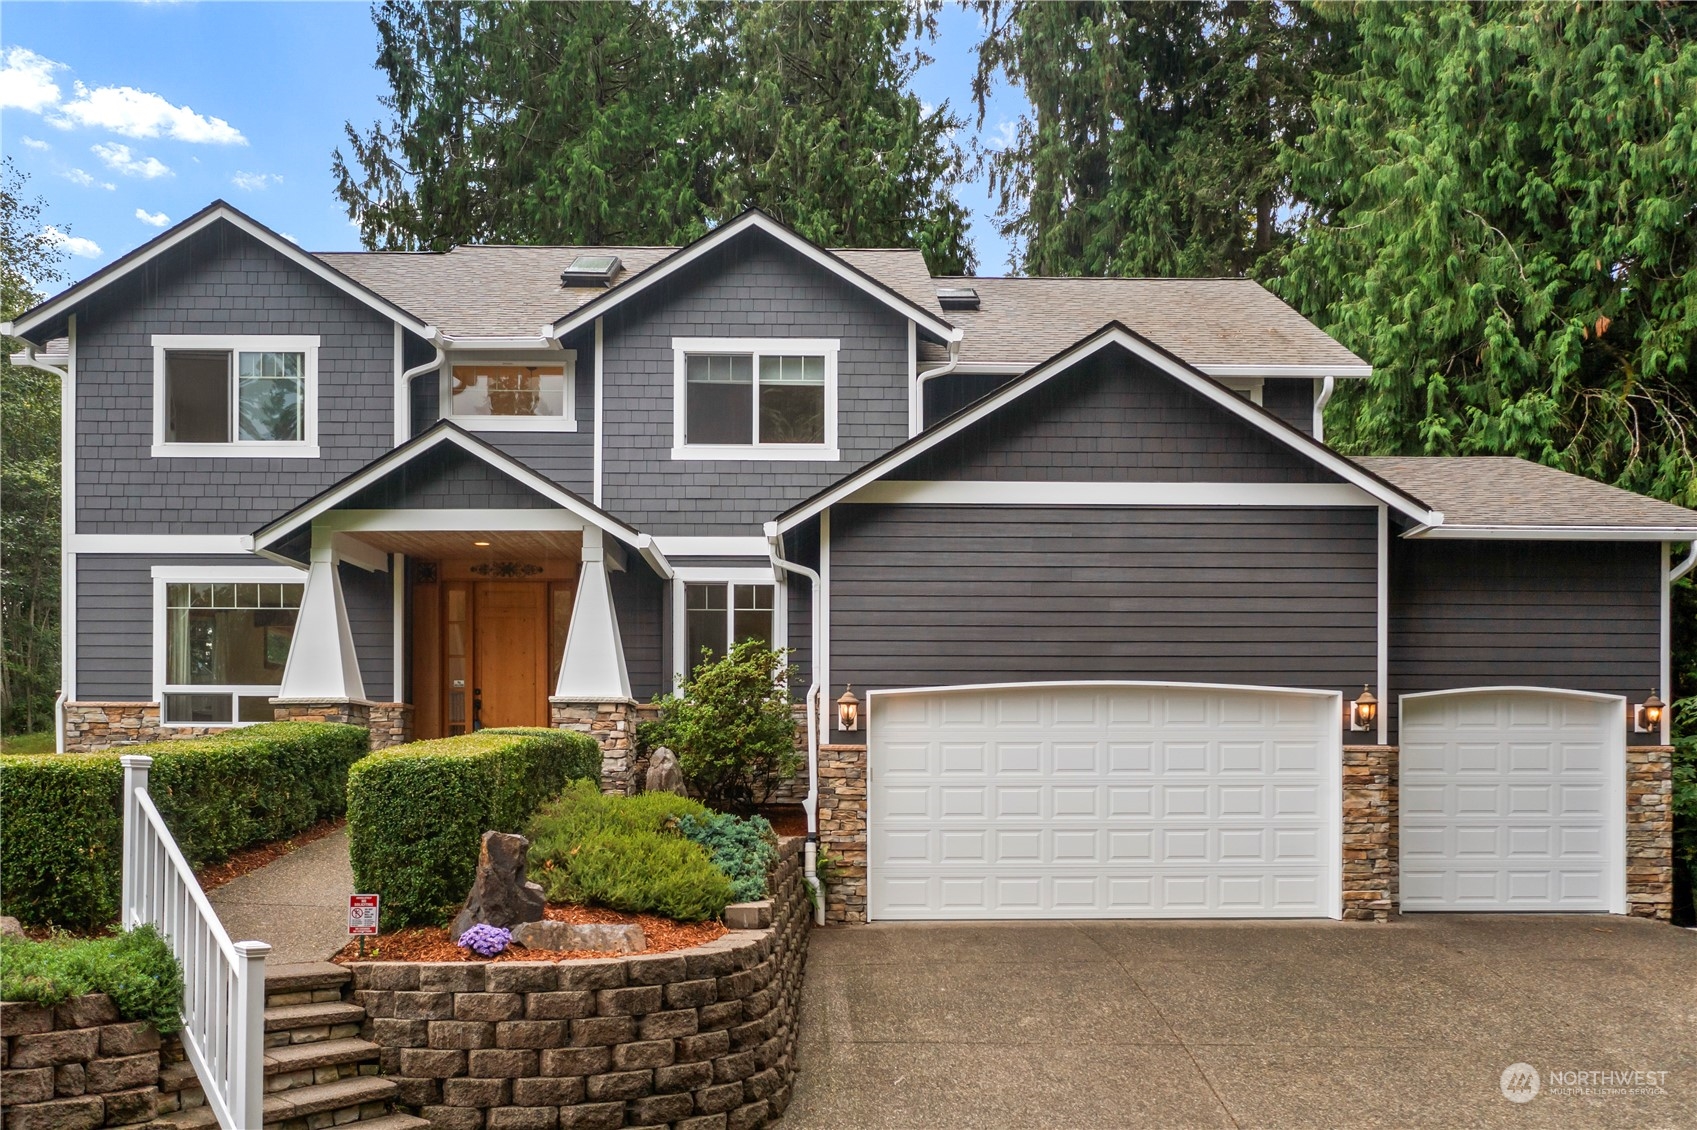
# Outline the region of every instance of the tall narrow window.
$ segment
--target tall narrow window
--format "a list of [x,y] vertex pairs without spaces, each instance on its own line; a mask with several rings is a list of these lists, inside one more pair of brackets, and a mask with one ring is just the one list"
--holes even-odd
[[168,723],[226,724],[270,720],[273,712],[269,701],[280,687],[296,624],[303,587],[300,583],[219,582],[166,583],[164,721]]

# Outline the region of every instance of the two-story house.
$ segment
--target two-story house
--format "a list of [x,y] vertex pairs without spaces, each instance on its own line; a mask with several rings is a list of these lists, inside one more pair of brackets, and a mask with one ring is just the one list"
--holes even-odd
[[1347,458],[1323,444],[1322,409],[1338,383],[1366,377],[1370,367],[1252,281],[930,277],[918,251],[823,249],[752,211],[687,247],[486,247],[431,253],[309,253],[220,202],[20,317],[8,331],[34,345],[20,360],[64,373],[64,747],[87,748],[287,716],[369,723],[379,743],[513,725],[573,725],[601,737],[610,788],[630,784],[633,705],[671,687],[687,665],[751,636],[791,650],[795,686],[808,704],[808,820],[844,864],[833,910],[841,917],[1380,916],[1390,907],[1668,912],[1668,587],[1690,564],[1697,514],[1512,458]]

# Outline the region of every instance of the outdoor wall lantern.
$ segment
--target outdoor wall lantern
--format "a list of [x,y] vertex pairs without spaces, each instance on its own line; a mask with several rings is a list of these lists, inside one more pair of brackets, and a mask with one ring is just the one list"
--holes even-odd
[[1377,717],[1378,701],[1372,693],[1368,684],[1364,684],[1362,693],[1350,703],[1349,716],[1349,729],[1356,732],[1366,731],[1372,728]]
[[1645,700],[1634,708],[1634,732],[1645,733],[1659,730],[1665,705],[1659,698],[1653,689]]
[[845,692],[837,701],[839,729],[843,731],[857,731],[859,720],[859,700],[852,692],[851,685],[845,685]]

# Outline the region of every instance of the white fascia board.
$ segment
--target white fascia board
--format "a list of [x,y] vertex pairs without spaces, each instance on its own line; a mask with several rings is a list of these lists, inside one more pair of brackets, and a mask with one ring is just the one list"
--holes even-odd
[[1244,401],[1242,397],[1178,361],[1116,324],[981,400],[976,407],[925,433],[872,463],[808,503],[777,519],[778,532],[787,531],[848,497],[891,470],[915,458],[1110,345],[1118,345],[1135,356],[1176,379],[1219,406],[1418,523],[1437,528],[1443,521],[1442,513],[1428,509],[1417,500],[1385,484],[1331,449]]
[[697,537],[693,536],[659,536],[654,539],[657,546],[669,557],[710,556],[757,556],[763,558],[768,557],[769,545],[765,537],[757,536]]
[[[674,580],[683,583],[709,583],[713,582],[771,584],[776,582],[776,574],[769,562],[763,567],[721,567],[707,566],[699,567],[679,566],[674,569]],[[680,617],[678,623],[683,623]]]
[[398,449],[374,462],[307,506],[296,510],[265,527],[254,536],[254,547],[263,549],[302,524],[316,520],[402,464],[444,443],[451,443],[503,472],[580,519],[582,523],[604,530],[640,549],[643,535],[607,516],[504,454],[449,427],[444,427],[434,435],[407,449]]
[[1468,695],[1489,694],[1510,692],[1521,693],[1533,693],[1599,702],[1620,703],[1624,705],[1627,700],[1621,695],[1562,688],[1518,684],[1514,685],[1486,685],[1424,692],[1406,693],[1398,696],[1399,704],[1411,701]]
[[849,503],[940,505],[1217,507],[1359,507],[1380,505],[1377,499],[1350,483],[1302,483],[1023,481],[928,481],[878,480],[840,501]]
[[1531,541],[1623,541],[1676,542],[1697,538],[1697,527],[1525,526],[1458,525],[1443,524],[1409,531],[1403,537],[1413,539],[1524,540]]
[[945,341],[961,339],[963,331],[902,296],[758,211],[750,211],[640,273],[630,281],[615,287],[555,323],[552,333],[560,339],[590,323],[609,309],[633,297],[750,229],[760,230]]
[[520,509],[434,509],[334,510],[314,519],[313,528],[336,533],[523,531],[579,531],[587,524],[575,515],[561,510],[548,508],[524,508]]
[[253,552],[253,539],[247,535],[122,535],[73,533],[64,537],[65,551],[86,554],[186,555],[245,554]]
[[99,272],[38,307],[27,316],[16,321],[12,331],[15,336],[26,337],[31,329],[50,320],[77,303],[219,221],[227,222],[327,283],[427,339],[435,338],[437,331],[374,292],[360,285],[301,248],[220,201],[198,217],[186,221],[142,248],[134,258],[118,261],[116,271]]
[[551,334],[544,336],[487,336],[453,335],[444,333],[439,335],[438,342],[450,352],[471,351],[520,351],[557,350],[561,347],[559,339]]
[[301,582],[307,573],[306,567],[287,567],[272,565],[225,565],[211,566],[174,565],[151,567],[150,574],[153,579],[176,582],[186,582],[220,580],[256,583]]

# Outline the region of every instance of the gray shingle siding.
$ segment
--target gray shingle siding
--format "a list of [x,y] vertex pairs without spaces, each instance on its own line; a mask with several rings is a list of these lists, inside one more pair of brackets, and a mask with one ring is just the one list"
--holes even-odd
[[638,701],[647,701],[662,690],[670,690],[670,681],[665,672],[667,656],[664,607],[668,585],[639,560],[632,560],[626,570],[609,572],[609,583],[633,695]]
[[394,701],[393,624],[393,579],[389,572],[372,572],[344,563],[339,568],[343,594],[365,694],[371,701]]
[[1302,379],[1267,379],[1263,385],[1263,408],[1306,435],[1313,435],[1313,408],[1315,400],[1314,381]]
[[[657,535],[758,535],[762,522],[907,438],[907,322],[903,317],[761,234],[737,241],[607,314],[604,329],[604,505],[637,527]],[[838,439],[842,460],[836,462],[672,460],[674,337],[837,338],[841,344],[838,360]]]
[[[83,533],[244,533],[320,491],[390,448],[393,441],[393,322],[232,227],[219,223],[109,285],[86,305],[78,317],[76,353],[76,522]],[[152,458],[154,334],[320,335],[317,412],[320,459]]]
[[397,467],[379,481],[348,498],[338,509],[514,509],[553,508],[557,505],[478,457],[449,442],[445,442]]
[[154,701],[153,668],[154,597],[151,570],[153,566],[242,567],[269,566],[269,562],[247,555],[193,555],[150,556],[78,554],[73,582],[76,614],[76,697],[82,701]]
[[979,480],[1295,482],[1335,482],[1338,478],[1282,442],[1138,360],[1118,352],[1089,358],[892,472],[890,477],[906,480]]
[[1452,541],[1392,541],[1391,554],[1390,688],[1392,696],[1474,686],[1527,685],[1625,695],[1634,703],[1654,688],[1667,697],[1660,685],[1660,553],[1655,543]]
[[834,507],[830,545],[832,690],[848,681],[865,688],[1088,679],[1172,680],[1355,690],[1376,677],[1377,514],[1371,508],[1245,509],[849,505]]

